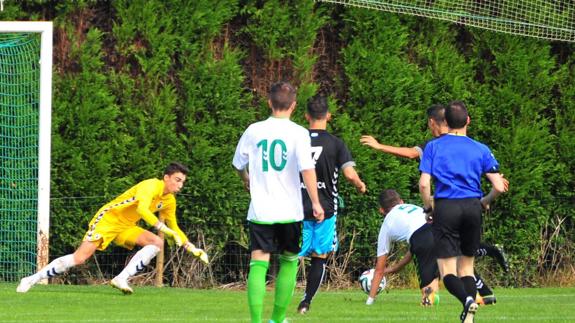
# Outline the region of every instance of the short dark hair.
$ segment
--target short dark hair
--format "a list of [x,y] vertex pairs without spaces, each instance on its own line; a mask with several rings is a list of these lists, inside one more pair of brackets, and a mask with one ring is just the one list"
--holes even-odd
[[439,124],[443,124],[445,121],[445,106],[441,104],[432,104],[427,110],[427,115],[428,119],[431,119],[435,121],[435,122]]
[[272,85],[270,89],[269,96],[273,110],[288,110],[296,98],[296,91],[294,87],[290,84],[286,82],[279,82]]
[[307,112],[310,117],[315,120],[321,120],[327,117],[328,109],[328,102],[327,98],[321,95],[317,95],[309,99],[307,106]]
[[164,175],[171,175],[177,172],[179,172],[187,176],[189,172],[189,169],[185,166],[182,164],[178,162],[172,162],[165,168],[164,173]]
[[462,101],[453,101],[445,108],[445,118],[450,129],[459,129],[464,127],[467,123],[468,116],[468,112],[465,105]]
[[379,198],[379,203],[382,208],[387,211],[389,210],[396,205],[401,203],[401,198],[398,192],[392,189],[387,189],[380,193]]

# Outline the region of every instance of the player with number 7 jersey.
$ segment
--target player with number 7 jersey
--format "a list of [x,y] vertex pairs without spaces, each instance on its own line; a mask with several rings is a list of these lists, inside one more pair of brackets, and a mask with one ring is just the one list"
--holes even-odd
[[[312,146],[312,156],[315,162],[316,170],[318,195],[325,213],[324,221],[319,223],[314,219],[312,201],[303,194],[304,213],[302,247],[299,256],[311,258],[309,270],[306,270],[307,278],[304,297],[298,306],[298,313],[305,314],[309,312],[312,301],[319,289],[326,272],[326,266],[328,257],[337,251],[338,243],[336,230],[339,198],[338,189],[339,175],[340,171],[347,180],[356,187],[359,193],[366,193],[366,186],[355,170],[355,163],[349,150],[343,141],[327,131],[327,125],[332,116],[329,110],[328,98],[320,94],[311,98],[308,102],[305,117],[309,125],[309,134]],[[302,189],[307,189],[306,185],[302,181]]]

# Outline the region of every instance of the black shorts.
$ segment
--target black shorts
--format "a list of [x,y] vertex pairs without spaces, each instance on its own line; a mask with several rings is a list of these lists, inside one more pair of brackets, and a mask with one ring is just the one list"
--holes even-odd
[[281,224],[260,224],[249,222],[250,240],[250,251],[259,250],[270,253],[275,252],[282,253],[285,251],[296,254],[300,253],[300,244],[302,235],[301,230],[301,222],[297,222]]
[[467,199],[438,199],[434,201],[433,223],[432,227],[435,241],[436,258],[449,258],[463,255],[473,257],[479,246],[481,233],[482,215],[482,207],[479,199],[475,198]]
[[418,277],[419,278],[420,288],[423,288],[431,283],[435,278],[439,278],[439,271],[436,257],[435,256],[435,245],[431,225],[425,224],[414,232],[410,238],[409,242],[410,244],[410,252],[412,253],[415,264],[416,264]]

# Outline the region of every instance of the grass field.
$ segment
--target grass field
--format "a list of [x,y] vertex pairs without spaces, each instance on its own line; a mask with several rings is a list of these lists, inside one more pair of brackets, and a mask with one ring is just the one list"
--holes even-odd
[[[133,295],[125,296],[110,287],[101,285],[85,286],[55,285],[37,286],[24,295],[15,293],[16,284],[1,283],[0,288],[0,322],[249,322],[246,291],[208,290],[197,290],[172,288],[136,287]],[[309,313],[304,316],[296,314],[296,308],[303,291],[297,290],[288,313],[289,322],[416,322],[420,321],[457,322],[461,306],[446,291],[442,291],[440,305],[432,308],[423,308],[418,305],[419,292],[415,290],[391,290],[381,295],[373,306],[364,305],[366,296],[359,290],[321,292],[316,298]],[[480,307],[475,322],[575,322],[575,288],[515,289],[499,289],[495,290],[499,302],[493,306]],[[273,293],[267,292],[265,313],[268,319],[271,312]]]

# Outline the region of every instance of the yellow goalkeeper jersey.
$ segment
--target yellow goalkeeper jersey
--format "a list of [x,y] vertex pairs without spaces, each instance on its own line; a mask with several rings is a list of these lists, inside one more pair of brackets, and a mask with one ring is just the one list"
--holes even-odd
[[104,206],[97,212],[96,216],[105,214],[106,213],[116,217],[118,221],[128,224],[134,224],[141,219],[151,226],[155,225],[160,220],[153,214],[158,212],[161,218],[169,228],[175,231],[184,243],[189,240],[178,226],[176,218],[176,200],[174,194],[163,194],[164,186],[164,181],[155,178],[142,181],[129,189]]

